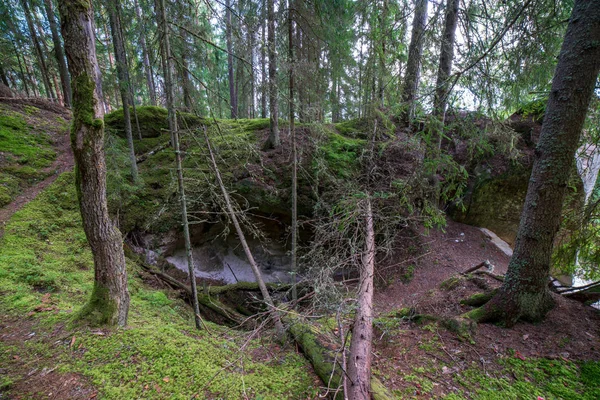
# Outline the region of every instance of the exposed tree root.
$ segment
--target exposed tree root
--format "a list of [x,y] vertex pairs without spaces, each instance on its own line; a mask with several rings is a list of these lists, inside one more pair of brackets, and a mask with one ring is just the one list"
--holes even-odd
[[487,303],[499,290],[495,289],[493,290],[482,293],[477,293],[467,298],[460,301],[461,304],[470,306],[475,307],[479,307]]

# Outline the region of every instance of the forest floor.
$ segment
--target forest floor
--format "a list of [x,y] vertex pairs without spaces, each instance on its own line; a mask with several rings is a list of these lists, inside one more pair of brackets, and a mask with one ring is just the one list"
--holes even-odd
[[[91,286],[91,257],[84,244],[71,178],[61,178],[52,186],[59,173],[72,169],[73,159],[66,133],[57,131],[52,141],[57,157],[45,172],[52,174],[26,188],[0,211],[0,224],[9,226],[0,248],[0,399],[189,398],[279,398],[302,399],[317,398],[323,393],[311,368],[292,345],[281,348],[267,338],[250,337],[209,323],[212,332],[193,333],[188,311],[175,292],[144,283],[139,270],[129,265],[132,308],[128,330],[115,331],[70,326],[73,308],[86,299]],[[459,302],[468,296],[500,285],[492,278],[468,279],[457,275],[487,259],[495,266],[494,274],[505,274],[509,259],[476,227],[449,221],[445,230],[420,231],[404,244],[401,270],[393,261],[379,270],[375,299],[376,321],[373,372],[398,398],[497,399],[600,399],[600,317],[596,309],[556,296],[557,307],[539,324],[521,323],[510,329],[486,324],[478,325],[475,331],[465,335],[448,330],[437,320],[417,322],[387,317],[398,309],[409,307],[422,314],[451,319],[471,309]],[[28,265],[31,259],[45,266],[42,271]],[[22,105],[11,105],[11,112],[20,112]],[[47,292],[45,284],[59,289]]]
[[[387,386],[397,390],[408,398],[436,398],[459,393],[468,398],[519,398],[528,399],[535,395],[545,399],[558,398],[595,398],[600,392],[600,369],[586,361],[600,361],[600,315],[595,308],[555,295],[556,306],[542,323],[521,322],[509,329],[490,324],[479,324],[474,332],[465,337],[452,332],[435,322],[418,324],[407,321],[398,325],[387,326],[380,324],[376,330],[374,365]],[[504,275],[510,259],[491,242],[490,238],[478,228],[449,220],[445,231],[433,230],[420,238],[423,250],[415,261],[414,275],[409,283],[396,282],[375,292],[376,315],[380,316],[405,307],[413,308],[419,313],[448,318],[459,316],[473,308],[459,304],[461,299],[500,286],[500,282],[486,276],[471,281],[459,274],[487,259],[495,266],[494,273]],[[569,379],[581,372],[582,367],[597,387],[593,392],[580,393]]]
[[[52,110],[47,110],[25,103],[14,103],[6,100],[2,105],[4,115],[20,115],[32,131],[41,130],[56,154],[54,161],[48,166],[42,167],[38,173],[42,180],[30,180],[23,182],[24,186],[20,188],[19,194],[9,203],[0,208],[0,237],[2,237],[4,226],[11,216],[36,197],[39,193],[50,185],[61,173],[72,170],[74,163],[73,155],[70,144],[70,137],[64,125],[70,118],[70,112],[66,109],[62,109],[60,113],[56,112],[57,105],[51,105]],[[39,103],[33,103],[39,106]]]

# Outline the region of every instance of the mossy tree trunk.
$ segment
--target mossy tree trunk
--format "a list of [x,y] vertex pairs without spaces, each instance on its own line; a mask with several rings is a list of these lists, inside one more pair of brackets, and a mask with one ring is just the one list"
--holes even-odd
[[94,36],[92,7],[89,0],[60,0],[59,7],[62,23],[62,32],[72,81],[73,97],[73,123],[71,129],[71,142],[75,160],[76,183],[84,230],[94,256],[95,278],[92,298],[82,312],[82,316],[93,318],[94,323],[126,326],[130,299],[127,286],[127,275],[121,234],[110,219],[107,208],[106,187],[106,167],[104,155],[104,128],[103,121],[104,113],[100,97],[96,89],[99,80]]
[[106,8],[108,12],[115,56],[119,89],[123,105],[124,118],[126,137],[128,142],[130,163],[130,170],[133,182],[138,181],[138,172],[134,148],[131,121],[129,102],[129,97],[130,79],[128,69],[127,58],[124,45],[121,22],[121,17],[120,4],[119,0],[107,0],[106,4]]
[[535,153],[535,159],[514,251],[503,285],[497,294],[482,308],[475,310],[466,315],[480,322],[499,321],[511,327],[520,319],[536,321],[542,319],[553,306],[553,301],[548,288],[548,283],[553,242],[560,225],[562,205],[585,117],[600,69],[600,2],[596,0],[576,0],[560,54],[552,85],[540,138]]
[[420,78],[420,70],[422,58],[424,38],[427,16],[428,0],[416,0],[416,7],[412,25],[411,40],[409,47],[409,51],[407,63],[407,67],[402,96],[402,100],[407,104],[408,109],[404,117],[405,122],[412,120],[415,114],[416,96]]

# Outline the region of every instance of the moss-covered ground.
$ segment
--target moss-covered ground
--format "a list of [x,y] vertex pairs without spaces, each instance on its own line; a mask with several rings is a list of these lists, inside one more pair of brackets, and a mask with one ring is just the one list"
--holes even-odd
[[0,207],[10,203],[21,191],[25,187],[37,181],[44,179],[49,174],[44,169],[50,166],[56,157],[56,153],[53,149],[51,138],[46,129],[64,129],[63,121],[56,121],[56,124],[49,124],[45,120],[41,125],[38,116],[41,110],[27,105],[23,113],[13,111],[7,106],[0,104]]
[[[195,331],[188,306],[170,291],[155,290],[143,282],[144,275],[133,259],[128,259],[131,305],[128,328],[111,330],[77,324],[73,319],[91,294],[93,283],[93,260],[81,225],[72,174],[67,173],[16,214],[8,223],[0,243],[0,317],[5,321],[21,321],[27,328],[21,341],[0,341],[0,398],[17,394],[33,368],[52,370],[61,375],[77,373],[98,391],[97,398],[115,399],[204,398],[296,399],[317,397],[318,388],[307,361],[291,347],[280,347],[265,335],[260,339],[207,322],[208,330]],[[425,398],[468,399],[600,399],[600,363],[555,359],[524,358],[514,354],[502,354],[487,364],[449,362],[437,323],[428,320],[412,330],[404,330],[409,315],[399,314],[378,318],[374,375],[391,388],[398,399]],[[179,225],[173,152],[168,145],[139,164],[141,180],[135,184],[129,182],[126,140],[109,132],[106,143],[109,198],[113,215],[118,216],[123,232],[139,229],[161,233]],[[285,194],[290,181],[283,166],[289,165],[289,155],[260,153],[269,121],[261,119],[229,121],[206,122],[224,178],[238,200],[247,199],[250,205],[271,210],[287,207]],[[304,174],[327,172],[328,179],[350,181],[359,171],[359,161],[366,143],[360,120],[327,127],[300,126],[307,139]],[[37,173],[52,163],[55,156],[48,137],[31,127],[24,115],[0,109],[0,152],[18,171],[30,167]],[[182,132],[186,184],[192,212],[214,206],[208,201],[214,190],[214,176],[210,168],[201,131]],[[134,141],[138,156],[170,142],[168,133]],[[17,188],[7,196],[9,202],[22,184],[18,172],[2,167],[0,188]],[[403,336],[412,337],[414,347],[393,348],[393,358],[386,352],[379,353],[384,339],[388,350]],[[162,110],[141,109],[164,122]],[[454,390],[439,390],[443,381]],[[323,322],[323,326],[333,331],[336,326]],[[32,392],[25,397],[39,398]]]
[[[21,366],[33,363],[39,368],[54,368],[61,373],[73,372],[83,375],[100,392],[98,397],[107,399],[158,398],[188,399],[193,398],[253,398],[276,399],[313,397],[315,390],[305,360],[292,349],[280,349],[267,339],[250,341],[242,348],[247,336],[207,322],[210,331],[195,332],[188,308],[182,301],[145,286],[139,278],[140,269],[128,259],[129,285],[132,300],[128,328],[121,330],[99,330],[73,323],[73,317],[89,297],[93,284],[93,261],[81,226],[72,173],[66,173],[36,199],[14,215],[6,227],[0,248],[0,312],[4,320],[23,319],[30,322],[35,333],[17,346],[0,341],[0,363],[3,367],[0,384],[0,392],[8,391],[26,377]],[[257,359],[256,353],[265,347],[270,350]]]

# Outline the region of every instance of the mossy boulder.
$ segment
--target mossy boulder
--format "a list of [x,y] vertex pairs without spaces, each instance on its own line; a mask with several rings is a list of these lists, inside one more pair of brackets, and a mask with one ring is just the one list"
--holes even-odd
[[[141,106],[136,108],[141,133],[143,138],[152,138],[157,137],[168,131],[168,113],[166,109],[154,106]],[[122,108],[105,115],[105,127],[121,137],[125,137],[125,124],[124,119],[123,110]],[[178,112],[178,122],[181,129],[194,128],[199,126],[203,123],[204,119],[188,113]],[[136,136],[136,121],[131,107],[131,121],[134,138]]]

